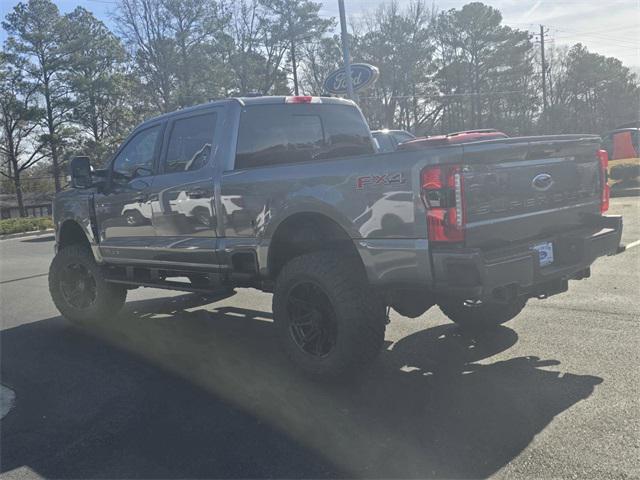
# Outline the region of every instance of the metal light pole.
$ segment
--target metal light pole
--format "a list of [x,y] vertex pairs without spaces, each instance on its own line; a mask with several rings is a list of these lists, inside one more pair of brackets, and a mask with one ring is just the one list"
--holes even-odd
[[350,59],[346,24],[345,13],[344,0],[338,0],[341,29],[341,38],[343,55],[343,59],[346,78],[347,96],[350,99],[354,100],[354,94],[351,73],[351,64]]

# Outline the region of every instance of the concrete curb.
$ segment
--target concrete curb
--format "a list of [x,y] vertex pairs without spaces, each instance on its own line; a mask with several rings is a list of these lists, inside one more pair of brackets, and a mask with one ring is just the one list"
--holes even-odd
[[35,237],[54,233],[56,231],[53,229],[48,229],[46,230],[41,230],[26,232],[17,233],[4,235],[0,235],[0,240],[13,239],[18,238]]

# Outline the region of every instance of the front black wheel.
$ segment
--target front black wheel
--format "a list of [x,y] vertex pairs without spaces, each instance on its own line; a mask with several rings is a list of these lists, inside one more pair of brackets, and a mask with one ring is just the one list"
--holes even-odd
[[296,257],[284,266],[277,279],[273,299],[274,318],[279,337],[287,356],[304,371],[316,376],[335,377],[353,374],[373,360],[383,345],[386,322],[384,307],[372,294],[361,266],[353,260],[327,252],[317,252]]
[[473,329],[488,329],[503,324],[517,316],[526,305],[527,298],[518,298],[506,303],[485,303],[475,300],[467,300],[456,298],[448,298],[439,301],[438,305],[443,313],[451,320],[464,328]]
[[71,245],[60,250],[54,258],[49,270],[49,290],[54,303],[62,315],[74,323],[85,323],[102,320],[117,313],[125,303],[127,291],[124,287],[106,282],[99,267],[96,263],[89,248],[81,245]]

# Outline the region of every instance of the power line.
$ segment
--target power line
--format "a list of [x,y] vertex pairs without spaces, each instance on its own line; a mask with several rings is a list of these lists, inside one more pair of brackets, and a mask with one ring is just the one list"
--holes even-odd
[[[638,26],[632,25],[627,27],[619,28],[616,27],[616,31],[620,32],[621,31],[629,30],[630,29],[634,29],[638,31],[640,34],[640,30]],[[612,28],[607,28],[609,29],[603,29],[594,31],[586,32],[581,33],[583,34],[590,34],[606,32],[610,32]]]
[[[608,40],[612,42],[619,42],[628,44],[638,46],[638,43],[623,37],[618,37],[610,35],[605,35],[592,31],[588,31],[584,32],[568,29],[565,27],[561,28],[550,24],[546,24],[546,27],[551,27],[555,31],[566,33],[573,35],[585,36],[589,36],[603,40]],[[510,22],[515,25],[525,25],[523,26],[534,27],[537,31],[538,25],[536,24],[528,23]],[[627,27],[622,30],[626,30],[630,28],[638,28],[636,27]]]
[[[520,95],[528,93],[527,91],[519,90],[515,90],[513,91],[501,91],[497,92],[475,93],[444,94],[437,94],[420,96],[410,95],[395,95],[386,98],[389,99],[411,99],[415,98],[422,99],[430,99],[457,98],[472,97],[476,96],[481,97],[497,96],[516,95]],[[360,96],[359,99],[371,99],[384,100],[383,98],[376,96]]]
[[[628,41],[616,40],[604,38],[588,35],[580,35],[580,38],[586,38],[606,43],[615,44],[623,46],[640,47],[640,42]],[[553,29],[561,33],[556,37],[561,38],[570,38],[568,37],[576,38],[576,34],[571,33],[564,31]]]
[[[640,45],[634,45],[628,44],[618,43],[611,41],[606,41],[603,39],[585,36],[586,40],[589,41],[600,42],[603,44],[607,44],[614,47],[619,48],[624,48],[637,50],[640,49]],[[574,36],[562,35],[558,35],[554,38],[561,39],[575,38]]]
[[637,47],[640,45],[639,42],[636,42],[627,38],[616,37],[607,35],[596,34],[588,32],[581,32],[564,28],[560,28],[552,25],[546,25],[552,29],[557,32],[561,32],[568,35],[561,35],[558,37],[566,37],[570,35],[573,36],[590,37],[597,40],[604,41],[602,40],[612,43],[617,43]]
[[588,36],[605,40],[638,45],[638,43],[633,41],[626,38],[616,37],[608,35],[605,35],[587,32],[580,32],[569,29],[564,28],[559,28],[552,25],[548,25],[557,31],[571,34],[575,35]]

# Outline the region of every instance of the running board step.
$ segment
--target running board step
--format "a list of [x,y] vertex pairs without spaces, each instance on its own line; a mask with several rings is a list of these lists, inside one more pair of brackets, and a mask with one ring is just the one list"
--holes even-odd
[[[163,269],[150,268],[127,266],[107,266],[104,271],[104,277],[107,282],[135,287],[140,286],[144,287],[166,289],[210,294],[226,288],[221,281],[221,277],[218,273],[169,270]],[[183,278],[187,281],[171,280],[177,278]]]
[[195,287],[188,283],[167,281],[149,282],[132,281],[121,279],[108,279],[104,279],[109,283],[128,285],[138,287],[144,287],[164,289],[183,291],[198,293],[204,293],[209,294],[216,293],[220,288],[219,286],[207,288]]

